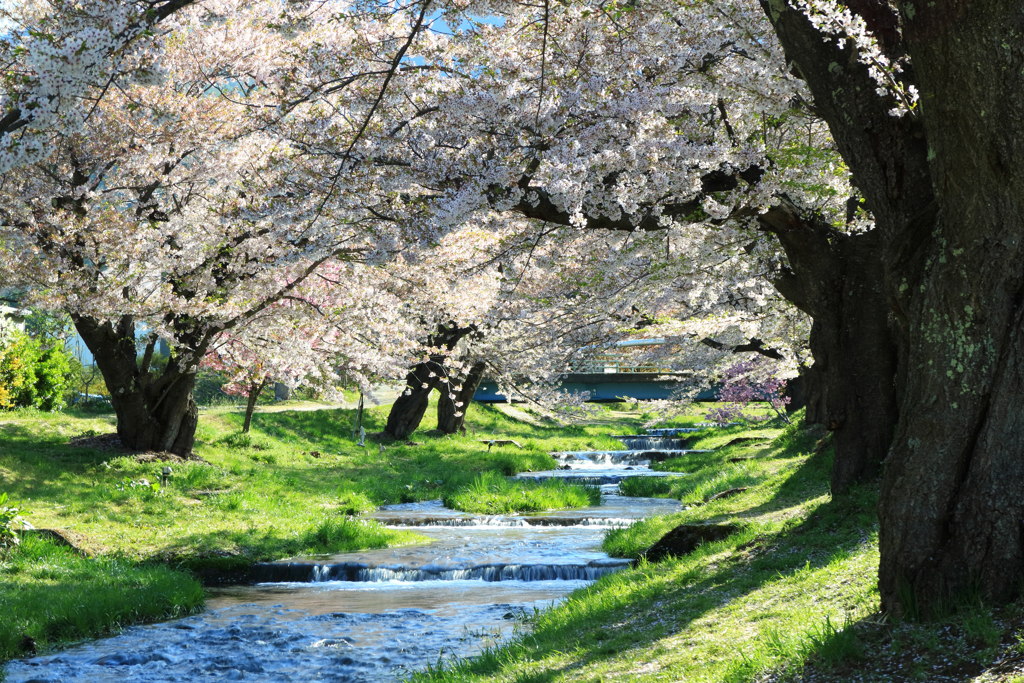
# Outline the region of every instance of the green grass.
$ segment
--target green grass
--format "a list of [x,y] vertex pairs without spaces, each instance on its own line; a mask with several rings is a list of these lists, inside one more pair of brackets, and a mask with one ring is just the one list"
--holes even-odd
[[[44,413],[32,410],[0,414],[0,489],[35,527],[61,530],[98,558],[88,561],[64,550],[29,540],[2,560],[2,636],[0,661],[14,655],[21,636],[30,635],[42,650],[60,642],[97,635],[127,624],[181,614],[202,604],[202,588],[182,568],[207,576],[242,574],[255,562],[300,555],[342,552],[420,542],[424,537],[354,517],[380,505],[443,498],[463,509],[502,513],[591,505],[597,501],[597,489],[553,483],[507,482],[504,476],[555,467],[550,451],[578,448],[622,448],[610,435],[635,428],[616,416],[593,425],[562,427],[550,421],[539,426],[510,418],[494,407],[473,405],[464,436],[439,436],[430,412],[412,443],[372,441],[359,448],[350,434],[355,411],[334,409],[256,413],[250,434],[240,433],[243,414],[233,406],[202,411],[195,450],[204,462],[173,463],[170,485],[156,488],[164,462],[141,463],[119,452],[67,445],[72,436],[112,434],[115,426],[113,415],[91,412]],[[388,407],[368,408],[363,421],[370,434],[384,428]],[[491,438],[513,439],[524,447],[488,445]]]
[[[120,552],[133,559],[162,561],[191,568],[240,568],[257,561],[272,560],[311,551],[310,531],[328,520],[369,511],[381,505],[442,498],[465,508],[511,512],[591,504],[594,494],[578,488],[504,483],[500,476],[554,468],[556,462],[548,453],[559,450],[623,448],[610,434],[636,430],[638,422],[612,415],[593,424],[564,427],[546,420],[540,426],[510,418],[494,407],[474,404],[468,414],[467,435],[444,436],[436,432],[433,411],[429,411],[413,443],[379,443],[370,438],[359,448],[352,437],[353,410],[334,409],[256,413],[250,434],[240,434],[243,413],[233,406],[202,410],[195,452],[208,463],[174,463],[170,485],[160,492],[131,483],[159,481],[162,462],[140,463],[120,453],[67,445],[69,438],[86,433],[101,435],[114,431],[114,416],[76,413],[57,414],[23,411],[0,415],[0,489],[9,493],[12,502],[37,527],[71,530],[87,548],[105,554]],[[314,548],[324,553],[415,542],[410,533],[367,527]],[[370,434],[384,429],[388,407],[370,407],[364,415],[364,425]],[[491,438],[513,439],[523,446],[488,446]]]
[[200,583],[188,575],[163,566],[141,566],[120,556],[89,559],[80,556],[68,548],[34,536],[26,536],[20,546],[0,552],[0,661],[22,654],[23,638],[31,638],[38,649],[43,650],[68,642],[104,635],[124,625],[187,615],[202,608],[205,593]]
[[[744,425],[692,434],[690,448],[716,448],[715,453],[691,454],[659,465],[675,476],[661,480],[627,480],[628,493],[677,497],[690,509],[608,532],[604,548],[614,556],[635,558],[678,523],[732,523],[739,532],[687,555],[655,564],[640,560],[633,569],[609,576],[529,620],[529,634],[468,662],[451,661],[412,677],[416,680],[545,682],[798,680],[803,674],[816,681],[927,681],[944,671],[954,680],[977,679],[993,661],[1024,661],[1024,607],[991,610],[969,596],[958,596],[935,622],[891,621],[878,614],[876,486],[868,483],[833,501],[827,487],[832,454],[820,431],[796,425]],[[0,624],[16,637],[37,632],[43,646],[194,608],[203,595],[188,593],[194,581],[165,567],[139,566],[158,561],[191,568],[243,566],[257,560],[413,542],[415,537],[351,518],[382,504],[442,498],[469,510],[508,512],[569,505],[573,488],[504,481],[503,475],[553,467],[550,451],[620,448],[611,435],[638,432],[643,415],[603,409],[592,423],[562,428],[546,421],[536,425],[511,419],[495,408],[472,406],[466,436],[437,436],[429,416],[412,445],[395,443],[357,448],[351,438],[352,410],[258,413],[250,436],[240,436],[241,414],[232,408],[203,411],[196,452],[211,464],[175,464],[172,485],[160,492],[130,483],[157,479],[161,463],[143,464],[108,452],[66,446],[68,438],[88,430],[112,432],[109,415],[47,415],[31,411],[0,415],[0,487],[36,526],[65,529],[103,556],[90,562],[60,550],[72,562],[92,563],[93,581],[52,579],[61,572],[29,543],[1,560]],[[80,622],[55,636],[29,630],[41,612],[38,601],[76,590],[86,608],[65,617]],[[382,429],[387,409],[375,408],[366,414],[367,431]],[[977,680],[1013,681],[1020,667]],[[487,447],[491,438],[514,439],[524,446]],[[675,418],[677,427],[700,422],[702,413]],[[103,601],[113,594],[124,611],[105,610]],[[747,490],[712,501],[714,494],[740,487]],[[583,489],[579,504],[591,504],[594,491]]]
[[600,504],[600,491],[598,487],[572,484],[551,478],[542,482],[524,481],[512,481],[494,472],[481,473],[468,487],[444,498],[444,503],[447,507],[474,513],[494,515],[592,506]]

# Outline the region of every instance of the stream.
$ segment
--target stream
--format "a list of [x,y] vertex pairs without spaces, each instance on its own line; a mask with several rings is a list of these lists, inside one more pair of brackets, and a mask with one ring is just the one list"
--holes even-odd
[[560,477],[600,485],[603,503],[596,507],[524,515],[482,516],[445,509],[439,500],[388,506],[369,516],[393,527],[410,528],[434,540],[430,544],[299,558],[256,566],[257,584],[210,589],[206,612],[185,618],[126,629],[118,635],[76,646],[51,655],[13,661],[7,665],[7,683],[159,682],[208,680],[374,682],[397,681],[442,659],[469,656],[514,637],[523,627],[522,616],[557,603],[567,595],[606,574],[624,569],[629,561],[611,558],[600,549],[605,531],[645,517],[680,510],[675,500],[630,498],[617,495],[619,481],[628,476],[662,476],[649,468],[650,461],[686,451],[674,434],[620,436],[629,451],[556,453],[561,469],[519,474],[520,478]]

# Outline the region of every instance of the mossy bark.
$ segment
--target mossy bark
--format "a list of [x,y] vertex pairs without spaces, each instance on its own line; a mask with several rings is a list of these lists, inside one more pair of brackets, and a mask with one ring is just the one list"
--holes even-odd
[[1019,591],[1024,561],[1024,339],[1024,173],[1024,6],[1015,0],[968,5],[957,0],[901,1],[892,5],[862,0],[851,4],[880,38],[880,45],[890,58],[911,57],[905,76],[921,93],[915,113],[892,117],[893,97],[879,96],[875,82],[849,42],[823,39],[803,13],[780,0],[762,2],[787,53],[813,94],[815,110],[828,122],[834,139],[877,226],[884,286],[898,349],[899,420],[885,465],[880,504],[880,591],[883,610],[898,614],[913,611],[926,616],[954,596],[968,591],[994,602],[1007,602]]

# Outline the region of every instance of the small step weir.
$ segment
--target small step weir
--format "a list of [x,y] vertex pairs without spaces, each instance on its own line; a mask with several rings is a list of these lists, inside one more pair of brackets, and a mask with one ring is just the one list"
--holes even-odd
[[483,565],[459,567],[437,566],[411,567],[391,566],[370,566],[360,563],[317,564],[305,562],[277,563],[263,563],[254,567],[254,579],[261,583],[346,581],[353,582],[418,581],[460,581],[479,580],[487,582],[506,581],[593,581],[604,575],[629,567],[631,561],[611,558],[593,560],[585,564],[542,564],[532,565],[497,563]]

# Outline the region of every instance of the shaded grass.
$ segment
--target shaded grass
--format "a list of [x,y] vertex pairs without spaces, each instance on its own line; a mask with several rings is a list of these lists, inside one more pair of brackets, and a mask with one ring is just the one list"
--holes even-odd
[[473,513],[488,514],[508,514],[516,512],[529,512],[599,505],[601,496],[599,487],[572,484],[556,479],[549,479],[541,482],[529,481],[514,481],[492,472],[481,473],[468,487],[442,499],[447,507]]
[[32,640],[37,648],[45,649],[68,642],[107,634],[125,625],[182,616],[198,611],[204,604],[204,592],[200,583],[187,574],[162,566],[141,566],[122,557],[84,558],[68,548],[34,536],[26,536],[20,546],[0,553],[0,661],[22,654],[26,637]]

